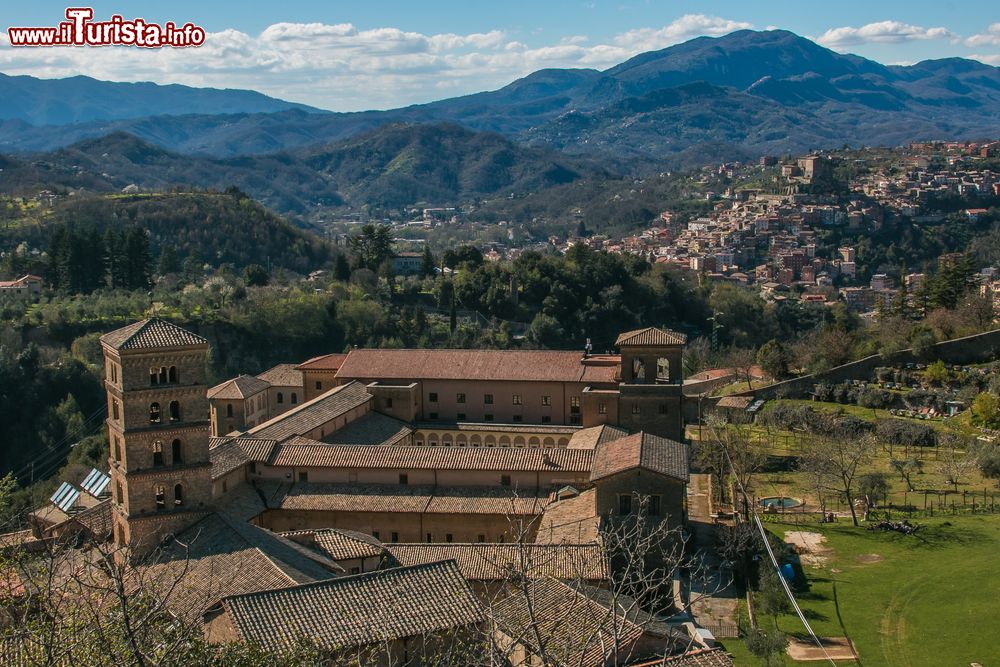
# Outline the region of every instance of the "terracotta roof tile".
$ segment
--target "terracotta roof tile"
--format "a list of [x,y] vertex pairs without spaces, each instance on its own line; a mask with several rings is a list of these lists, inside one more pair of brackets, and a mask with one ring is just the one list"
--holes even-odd
[[157,349],[168,347],[181,347],[197,345],[207,345],[206,339],[169,322],[156,318],[150,318],[129,325],[101,336],[101,341],[114,349],[125,350]]
[[321,511],[473,514],[487,514],[528,516],[540,513],[547,501],[547,496],[517,494],[503,487],[437,487],[421,485],[369,485],[318,483],[295,483],[269,500],[269,506],[276,509]]
[[341,366],[348,355],[343,353],[333,353],[314,357],[294,367],[299,370],[320,370],[337,371]]
[[480,624],[484,615],[455,562],[448,561],[403,568],[394,568],[287,588],[231,597],[224,600],[224,606],[234,626],[245,640],[257,642],[266,649],[275,650],[291,646],[302,637],[308,637],[326,651],[368,645],[391,640]]
[[303,387],[303,376],[301,371],[297,369],[296,364],[279,364],[257,375],[258,378],[267,382],[274,387]]
[[639,432],[613,441],[600,444],[595,450],[590,480],[594,481],[615,474],[640,467],[687,482],[689,476],[687,445],[678,442],[643,432]]
[[615,347],[628,346],[660,346],[685,345],[687,337],[685,334],[670,330],[665,330],[653,327],[648,327],[642,329],[626,332],[619,335],[615,343]]
[[592,450],[596,448],[598,444],[611,441],[628,435],[628,431],[618,426],[610,425],[603,425],[580,429],[571,438],[567,448],[574,449],[587,449]]
[[372,400],[363,384],[352,382],[332,389],[317,397],[248,430],[247,435],[258,438],[282,440],[307,433]]
[[212,513],[179,534],[163,551],[156,562],[145,567],[144,579],[154,588],[173,589],[167,602],[174,613],[188,621],[198,621],[206,611],[227,596],[325,579],[343,571],[335,563],[301,546],[268,531],[220,513]]
[[212,466],[212,478],[217,479],[252,461],[263,462],[269,460],[277,444],[277,440],[269,439],[238,437],[210,438],[209,456]]
[[564,543],[568,544],[599,543],[599,519],[596,503],[596,489],[588,489],[576,496],[548,504],[544,509],[535,538],[536,543],[553,544]]
[[583,363],[583,354],[578,351],[418,349],[357,349],[350,352],[338,371],[338,378],[374,380],[466,380],[570,382],[613,383],[618,370],[617,365],[589,365]]
[[518,472],[527,471],[583,473],[590,472],[594,453],[588,450],[519,448],[509,447],[447,447],[360,445],[332,445],[297,437],[280,445],[270,463],[275,466],[365,468],[423,469],[432,470],[465,470]]
[[334,561],[340,561],[382,556],[386,553],[386,547],[377,539],[370,535],[355,531],[340,529],[320,529],[286,532],[280,534],[293,541],[304,544],[318,551],[328,558]]
[[[553,667],[603,667],[627,656],[644,633],[641,625],[620,617],[589,597],[583,591],[553,579],[539,579],[528,582],[528,594],[516,593],[496,603],[493,608],[493,615],[500,629],[510,637],[518,638],[533,651],[537,651],[532,639],[536,631],[544,638],[546,654]],[[532,603],[530,610],[527,601]]]
[[209,389],[207,393],[207,398],[212,399],[229,399],[238,400],[247,398],[267,389],[271,386],[269,383],[256,377],[247,375],[240,375],[238,377],[228,380]]
[[576,545],[550,544],[444,543],[426,544],[422,543],[385,545],[389,552],[399,565],[406,566],[445,560],[455,560],[467,580],[494,581],[507,579],[524,568],[529,577],[553,577],[563,579],[583,579],[591,581],[602,581],[608,578],[608,564],[603,549],[595,544]]

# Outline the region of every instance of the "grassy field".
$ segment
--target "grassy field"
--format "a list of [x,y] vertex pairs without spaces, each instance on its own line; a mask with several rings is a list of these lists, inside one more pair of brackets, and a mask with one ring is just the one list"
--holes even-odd
[[[818,635],[849,636],[854,642],[863,665],[894,667],[937,667],[943,665],[968,665],[975,661],[987,666],[1000,664],[1000,642],[996,638],[997,615],[1000,610],[995,562],[1000,548],[1000,515],[969,515],[920,520],[921,530],[910,536],[857,529],[845,523],[807,527],[772,523],[767,528],[783,539],[786,530],[809,530],[825,534],[828,552],[824,563],[804,566],[811,588],[797,598]],[[740,642],[732,639],[727,644],[740,667],[759,665]],[[788,634],[805,635],[797,616],[779,617],[779,627]]]

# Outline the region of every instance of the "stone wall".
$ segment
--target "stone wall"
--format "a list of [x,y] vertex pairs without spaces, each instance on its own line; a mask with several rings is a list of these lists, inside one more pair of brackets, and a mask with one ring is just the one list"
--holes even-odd
[[949,364],[966,364],[986,362],[1000,357],[1000,329],[937,343],[928,358],[918,358],[912,350],[904,350],[890,356],[874,355],[818,373],[802,376],[756,389],[740,392],[735,395],[772,399],[781,397],[798,398],[807,396],[813,389],[814,385],[822,383],[835,384],[856,379],[869,379],[877,367],[910,363],[931,361],[939,359]]

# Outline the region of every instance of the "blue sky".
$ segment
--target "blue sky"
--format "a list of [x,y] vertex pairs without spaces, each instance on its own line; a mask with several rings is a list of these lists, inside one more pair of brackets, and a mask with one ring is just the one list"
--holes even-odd
[[336,110],[385,108],[495,88],[542,67],[608,67],[637,53],[665,47],[700,35],[718,36],[739,28],[783,27],[836,50],[855,53],[889,64],[952,56],[973,57],[1000,66],[1000,6],[995,1],[937,2],[914,1],[756,2],[622,0],[466,2],[424,2],[253,0],[238,3],[177,0],[170,2],[92,2],[97,20],[115,13],[155,21],[195,22],[210,32],[205,45],[199,49],[165,50],[72,48],[12,49],[6,42],[6,27],[55,25],[62,17],[67,4],[38,0],[6,7],[0,18],[0,72],[56,78],[80,73],[108,80],[172,82],[201,86],[251,88],[279,97]]

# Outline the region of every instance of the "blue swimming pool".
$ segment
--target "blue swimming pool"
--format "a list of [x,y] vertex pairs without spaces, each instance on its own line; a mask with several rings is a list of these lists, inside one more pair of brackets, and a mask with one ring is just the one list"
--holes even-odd
[[801,506],[804,503],[799,499],[788,497],[769,497],[759,499],[760,506],[765,508],[772,507],[779,509],[787,509]]

